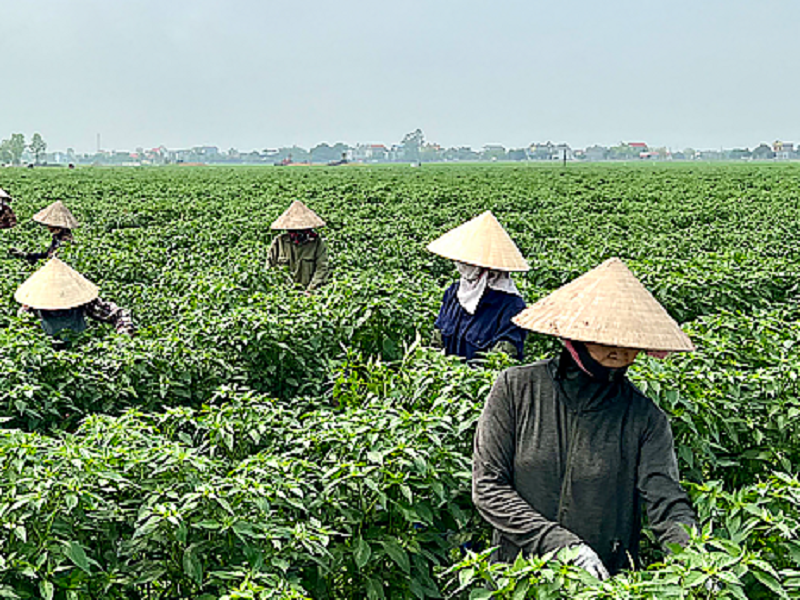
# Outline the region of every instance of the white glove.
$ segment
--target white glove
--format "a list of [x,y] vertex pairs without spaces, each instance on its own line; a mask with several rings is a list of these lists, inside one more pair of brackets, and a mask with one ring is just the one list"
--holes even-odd
[[601,560],[595,551],[588,544],[582,543],[576,546],[578,553],[572,561],[574,565],[585,570],[592,575],[601,581],[610,578],[609,573]]

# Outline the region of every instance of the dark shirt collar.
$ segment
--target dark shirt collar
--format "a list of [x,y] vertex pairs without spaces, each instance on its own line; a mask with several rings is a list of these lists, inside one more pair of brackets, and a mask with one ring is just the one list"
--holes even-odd
[[566,349],[550,363],[551,374],[562,399],[573,412],[584,412],[603,409],[620,396],[625,386],[626,380],[625,376],[627,369],[611,369],[604,367],[592,359],[588,352],[583,344],[574,343],[580,359],[587,371],[582,370]]

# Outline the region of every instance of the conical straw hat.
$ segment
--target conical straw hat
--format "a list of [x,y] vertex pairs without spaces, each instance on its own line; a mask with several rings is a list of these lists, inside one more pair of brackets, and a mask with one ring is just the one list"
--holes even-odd
[[85,304],[97,298],[99,294],[99,290],[97,286],[56,257],[53,257],[25,281],[17,290],[14,297],[18,302],[36,309],[49,310],[69,309]]
[[276,230],[300,230],[322,227],[326,224],[318,215],[299,200],[295,200],[285,212],[271,225],[271,229]]
[[4,200],[11,201],[12,199],[11,195],[7,192],[4,189],[0,188],[0,200]]
[[57,201],[35,214],[32,219],[36,222],[46,225],[71,229],[79,228],[79,223],[69,210],[67,209],[61,201]]
[[526,329],[567,339],[642,350],[679,352],[695,350],[694,346],[689,338],[659,303],[618,258],[611,258],[597,267],[558,289],[520,313],[512,319],[517,325]]
[[446,233],[430,243],[427,247],[428,251],[449,259],[487,268],[503,271],[528,271],[530,267],[506,231],[490,211],[486,211],[468,222]]

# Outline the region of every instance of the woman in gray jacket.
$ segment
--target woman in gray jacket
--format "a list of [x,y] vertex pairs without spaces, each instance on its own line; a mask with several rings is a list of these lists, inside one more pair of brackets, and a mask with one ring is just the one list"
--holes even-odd
[[578,550],[575,562],[601,580],[625,568],[637,567],[643,508],[650,526],[662,544],[687,543],[686,527],[695,525],[695,514],[680,484],[670,425],[665,414],[627,380],[626,370],[641,350],[659,355],[695,349],[691,342],[661,306],[618,259],[611,259],[521,312],[513,321],[523,328],[560,337],[566,345],[560,357],[504,371],[493,386],[478,425],[474,443],[473,472],[473,499],[481,515],[492,525],[497,561],[512,562],[519,553],[539,555],[574,545]]

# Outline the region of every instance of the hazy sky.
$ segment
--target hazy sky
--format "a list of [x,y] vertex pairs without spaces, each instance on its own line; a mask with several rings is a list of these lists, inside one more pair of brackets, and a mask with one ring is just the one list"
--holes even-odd
[[319,142],[398,142],[405,133],[420,126],[428,139],[447,146],[498,143],[517,148],[535,141],[566,141],[576,147],[636,140],[675,148],[751,146],[779,139],[800,142],[800,0],[589,0],[449,1],[191,0],[0,0],[0,138],[15,132],[41,132],[51,149],[94,150],[99,132],[104,149],[126,149],[163,144],[171,148],[205,144],[248,150],[296,144],[308,147]]

